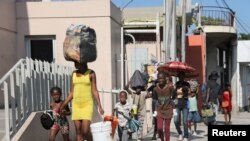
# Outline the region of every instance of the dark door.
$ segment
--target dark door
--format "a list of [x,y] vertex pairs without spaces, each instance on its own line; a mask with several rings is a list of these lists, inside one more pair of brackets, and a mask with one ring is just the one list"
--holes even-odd
[[31,56],[32,59],[38,59],[36,60],[46,61],[50,63],[53,61],[53,40],[49,40],[50,39],[46,40],[30,40],[30,44]]

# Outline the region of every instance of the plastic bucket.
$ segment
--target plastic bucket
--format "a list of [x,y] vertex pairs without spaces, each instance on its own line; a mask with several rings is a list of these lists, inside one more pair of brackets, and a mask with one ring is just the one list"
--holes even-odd
[[111,137],[112,130],[111,123],[110,121],[107,121],[103,122],[99,122],[91,124],[90,127],[93,137],[93,141],[112,141],[112,135]]

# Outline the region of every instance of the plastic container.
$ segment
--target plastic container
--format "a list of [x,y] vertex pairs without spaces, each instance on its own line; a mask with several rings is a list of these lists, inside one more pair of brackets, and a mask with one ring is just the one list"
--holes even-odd
[[133,114],[136,115],[137,115],[138,109],[137,105],[134,104],[132,107],[133,111]]
[[93,137],[93,141],[112,141],[112,132],[111,123],[110,121],[107,121],[103,122],[99,122],[91,124],[90,127]]

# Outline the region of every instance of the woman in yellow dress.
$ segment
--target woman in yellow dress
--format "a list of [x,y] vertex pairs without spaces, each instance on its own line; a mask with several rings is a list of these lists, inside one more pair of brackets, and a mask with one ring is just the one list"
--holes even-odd
[[96,76],[94,71],[90,69],[88,69],[87,63],[79,63],[75,62],[75,66],[77,69],[72,74],[72,80],[70,93],[69,95],[62,105],[61,108],[62,110],[72,99],[72,120],[74,121],[76,132],[76,137],[77,141],[82,141],[86,140],[88,141],[92,141],[92,135],[90,132],[90,124],[92,119],[94,102],[93,98],[96,100],[100,114],[104,113],[100,100],[99,95],[96,84]]

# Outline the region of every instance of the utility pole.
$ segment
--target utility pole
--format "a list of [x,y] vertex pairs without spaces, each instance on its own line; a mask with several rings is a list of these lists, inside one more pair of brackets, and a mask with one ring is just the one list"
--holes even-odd
[[124,84],[125,86],[124,81],[124,60],[125,62],[124,57],[124,32],[123,25],[123,21],[122,19],[121,32],[121,55],[120,56],[121,60],[120,58],[121,62],[121,88],[123,91],[124,88]]
[[170,54],[171,50],[171,37],[172,31],[171,33],[172,29],[172,17],[171,19],[173,10],[173,5],[172,1],[174,0],[165,0],[165,62],[166,62],[170,61],[171,55],[170,56],[171,52]]
[[156,22],[156,54],[158,63],[160,61],[162,61],[161,54],[161,48],[160,33],[160,15],[161,14],[157,13],[156,18],[157,19]]
[[175,61],[176,59],[176,0],[172,0],[171,5],[172,5],[172,9],[170,10],[172,10],[171,14],[172,14],[171,16],[172,20],[171,22],[172,26],[172,30],[171,34],[172,32],[171,39],[171,44],[170,51],[171,49],[170,53],[171,61]]
[[185,48],[186,44],[186,0],[182,0],[182,29],[181,44],[181,61],[184,62],[186,61],[186,46]]
[[169,12],[169,0],[163,0],[165,1],[164,6],[164,11],[165,15],[164,20],[164,41],[165,53],[165,57],[164,61],[167,62],[168,62],[169,58],[169,49],[168,42],[169,44],[168,40],[168,36],[169,36],[168,32],[169,28],[168,29],[169,25],[169,22],[168,24],[169,18],[168,20],[169,14],[168,16]]

